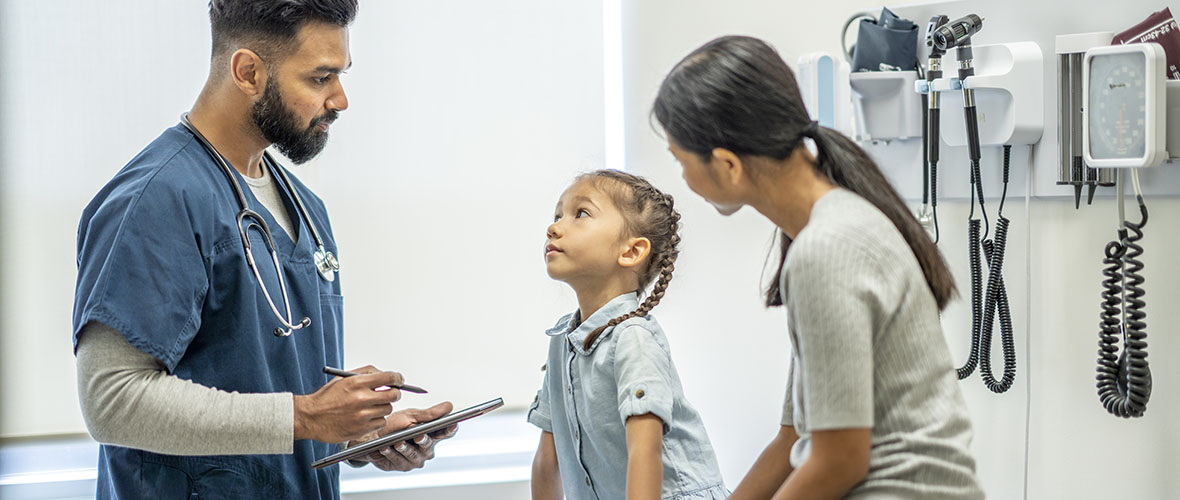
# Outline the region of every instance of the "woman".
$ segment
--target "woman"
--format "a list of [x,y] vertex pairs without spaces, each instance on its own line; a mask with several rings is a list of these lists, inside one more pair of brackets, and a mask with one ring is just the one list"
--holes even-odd
[[[681,164],[687,185],[727,216],[748,204],[779,226],[783,242],[778,281],[767,289],[767,306],[786,305],[792,343],[792,363],[781,429],[732,495],[732,499],[801,498],[982,499],[969,449],[971,428],[938,315],[956,293],[952,277],[940,253],[867,154],[847,138],[810,120],[791,70],[771,47],[757,38],[724,36],[701,47],[679,62],[662,83],[652,111],[666,133],[670,151]],[[811,139],[817,154],[812,155],[803,139]]]

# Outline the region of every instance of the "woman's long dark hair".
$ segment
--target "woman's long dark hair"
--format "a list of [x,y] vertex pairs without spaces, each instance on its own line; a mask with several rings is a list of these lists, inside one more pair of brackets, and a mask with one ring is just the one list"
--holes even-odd
[[[729,36],[716,39],[695,50],[676,65],[662,82],[652,112],[675,145],[710,161],[714,148],[724,148],[740,156],[760,156],[780,160],[788,158],[809,137],[814,140],[818,152],[816,170],[834,184],[854,192],[874,205],[892,221],[914,253],[940,310],[957,294],[952,276],[941,253],[869,156],[852,141],[837,131],[814,125],[804,105],[793,72],[772,47],[759,39],[741,36]],[[778,284],[792,239],[783,233],[778,271],[766,290],[766,306],[781,306],[787,294]]]

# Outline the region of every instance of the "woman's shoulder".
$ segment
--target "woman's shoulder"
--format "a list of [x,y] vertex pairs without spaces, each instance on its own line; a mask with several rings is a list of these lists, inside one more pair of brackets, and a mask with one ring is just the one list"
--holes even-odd
[[880,209],[858,194],[847,189],[837,187],[822,197],[812,207],[807,228],[820,229],[824,232],[838,234],[851,238],[869,236],[880,232],[884,229],[893,227],[892,223]]
[[904,241],[893,224],[879,209],[857,194],[842,188],[836,188],[815,203],[807,224],[792,242],[788,260],[795,260],[799,263],[810,261],[839,261],[848,258],[875,260],[889,251],[882,251],[898,242],[904,246]]
[[830,265],[840,265],[847,262],[875,262],[880,254],[875,242],[863,232],[858,231],[853,225],[822,225],[809,223],[808,227],[801,231],[791,243],[786,262],[785,269],[803,267],[824,267]]

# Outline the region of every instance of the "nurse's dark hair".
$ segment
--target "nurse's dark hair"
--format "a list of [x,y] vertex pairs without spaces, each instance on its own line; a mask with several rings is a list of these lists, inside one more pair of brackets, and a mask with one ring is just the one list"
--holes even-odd
[[[715,148],[723,148],[741,157],[763,157],[780,160],[790,157],[802,145],[805,137],[811,137],[817,146],[816,171],[833,184],[850,190],[873,204],[894,224],[913,252],[940,310],[957,294],[954,280],[941,253],[866,152],[844,135],[827,127],[814,126],[802,100],[793,72],[774,49],[762,40],[743,36],[726,36],[711,41],[690,53],[674,67],[661,84],[652,111],[671,143],[698,156],[704,161],[709,162]],[[780,232],[781,246],[778,269],[765,292],[765,302],[768,307],[782,305],[789,291],[780,289],[780,279],[792,239]],[[759,171],[756,162],[742,163],[754,181],[767,172]]]
[[323,22],[345,27],[351,23],[357,14],[357,0],[209,0],[209,8],[212,36],[212,56],[215,60],[220,55],[227,55],[240,48],[247,48],[254,51],[264,58],[279,59],[284,57],[303,26],[310,22]]
[[631,318],[646,316],[663,298],[674,271],[674,263],[678,255],[680,214],[675,210],[673,197],[659,190],[643,177],[615,170],[598,170],[578,176],[575,182],[591,182],[610,197],[611,201],[623,215],[625,236],[647,238],[651,244],[650,255],[641,263],[637,293],[641,293],[655,281],[651,291],[637,309],[615,318],[591,332],[584,341],[584,348],[588,350],[605,330]]

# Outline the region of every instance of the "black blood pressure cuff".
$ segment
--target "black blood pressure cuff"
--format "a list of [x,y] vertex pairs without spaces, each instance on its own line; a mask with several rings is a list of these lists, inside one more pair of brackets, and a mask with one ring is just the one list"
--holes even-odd
[[898,70],[913,70],[917,62],[918,27],[913,22],[900,18],[888,9],[883,8],[880,18],[875,21],[871,19],[863,19],[859,24],[857,39],[852,56],[852,71],[880,71],[894,68]]

